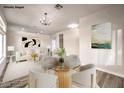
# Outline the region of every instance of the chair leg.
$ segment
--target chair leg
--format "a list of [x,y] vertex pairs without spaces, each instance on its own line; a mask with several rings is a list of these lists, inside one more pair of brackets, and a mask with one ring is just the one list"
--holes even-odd
[[94,75],[92,73],[91,76],[91,87],[92,89],[94,84],[93,79]]
[[38,86],[37,87],[38,79],[36,79],[35,82],[35,86],[33,87],[37,88]]

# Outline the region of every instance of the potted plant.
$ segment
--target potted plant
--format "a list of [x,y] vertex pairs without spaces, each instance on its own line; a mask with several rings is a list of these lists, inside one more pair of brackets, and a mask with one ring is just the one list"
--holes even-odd
[[59,60],[61,68],[65,67],[64,66],[64,61],[65,49],[63,48],[59,48],[56,53],[59,57]]

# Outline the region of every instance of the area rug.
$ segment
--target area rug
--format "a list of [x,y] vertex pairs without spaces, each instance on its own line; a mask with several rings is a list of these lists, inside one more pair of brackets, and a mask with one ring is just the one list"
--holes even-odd
[[28,76],[22,76],[24,77],[20,77],[20,78],[9,81],[5,82],[1,82],[0,84],[0,88],[25,88],[28,84]]

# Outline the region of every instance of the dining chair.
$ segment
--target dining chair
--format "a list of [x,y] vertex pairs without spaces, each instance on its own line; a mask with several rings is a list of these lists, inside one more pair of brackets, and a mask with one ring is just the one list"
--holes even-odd
[[80,71],[73,74],[72,75],[72,80],[73,84],[79,87],[90,88],[92,88],[96,87],[96,68],[94,64],[86,64],[88,65],[81,66],[79,70]]
[[52,74],[45,73],[38,71],[33,70],[29,72],[29,88],[56,88],[57,84],[56,86],[57,80],[57,76],[56,76]]
[[58,63],[58,58],[50,56],[44,56],[41,61],[41,64],[44,70],[46,71],[55,67],[56,67],[56,66]]
[[74,69],[80,66],[81,64],[79,57],[76,55],[69,55],[71,56],[66,56],[64,59],[64,64],[69,67],[69,68]]

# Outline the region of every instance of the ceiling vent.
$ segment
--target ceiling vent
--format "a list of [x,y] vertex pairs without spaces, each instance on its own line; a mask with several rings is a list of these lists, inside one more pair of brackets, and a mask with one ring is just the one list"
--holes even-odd
[[55,7],[58,11],[59,10],[62,8],[63,8],[63,6],[59,4],[56,4]]

